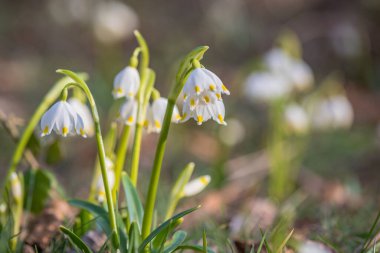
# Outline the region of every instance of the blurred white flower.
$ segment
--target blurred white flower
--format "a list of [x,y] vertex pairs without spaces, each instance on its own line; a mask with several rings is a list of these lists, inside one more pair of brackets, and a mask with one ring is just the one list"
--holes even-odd
[[183,192],[183,196],[186,197],[193,196],[199,193],[204,190],[211,180],[211,178],[209,175],[205,175],[200,177],[199,177],[187,183],[184,188]]
[[66,137],[68,135],[73,135],[77,134],[86,137],[86,134],[84,128],[84,123],[82,118],[68,102],[60,100],[62,101],[57,102],[42,116],[40,125],[42,130],[41,137],[45,136],[50,134],[53,129],[56,134]]
[[87,105],[79,100],[79,99],[73,97],[68,100],[68,102],[80,116],[82,118],[84,126],[84,131],[87,136],[93,136],[95,131],[94,127],[94,123],[91,112]]
[[312,112],[312,125],[314,129],[323,130],[327,129],[348,128],[352,125],[354,117],[353,109],[351,104],[345,96],[341,95],[337,95],[332,97],[325,99],[316,104]]
[[3,202],[4,203],[0,203],[0,215],[4,214],[5,213],[7,209],[7,205]]
[[[114,165],[111,159],[107,157],[106,158],[105,162],[108,180],[108,183],[111,190],[114,187],[115,183],[115,174],[113,169]],[[96,186],[97,198],[97,199],[101,204],[106,198],[105,188],[104,185],[103,180],[101,175],[99,175]]]
[[301,59],[297,59],[293,58],[281,49],[275,48],[270,51],[266,54],[264,58],[264,62],[269,70],[271,72],[275,73],[287,80],[292,87],[295,91],[300,92],[304,91],[312,87],[314,80],[313,74],[311,68]]
[[117,74],[114,80],[113,87],[113,95],[115,99],[122,97],[134,97],[138,91],[140,84],[140,77],[138,72],[136,68],[134,67],[128,66],[125,68]]
[[48,10],[50,14],[56,22],[66,26],[75,22],[85,23],[89,21],[91,14],[93,1],[89,0],[51,0],[47,2],[48,4]]
[[333,251],[329,249],[324,245],[320,243],[308,240],[304,242],[303,242],[298,249],[297,253],[332,253]]
[[17,201],[21,201],[22,199],[22,195],[23,193],[21,183],[19,178],[15,172],[13,172],[10,177],[11,190],[13,198]]
[[309,119],[307,114],[305,110],[299,105],[295,104],[291,104],[285,108],[284,116],[287,127],[293,132],[299,134],[303,134],[307,132],[309,128]]
[[98,40],[104,43],[112,43],[120,41],[126,38],[131,35],[133,31],[137,28],[138,24],[138,18],[136,13],[129,6],[122,2],[110,0],[110,1],[101,2],[96,5],[95,9],[94,20],[93,22],[95,35]]
[[187,121],[190,117],[197,121],[198,126],[207,120],[212,119],[220,124],[227,125],[224,120],[225,112],[224,104],[222,100],[222,94],[231,94],[219,78],[212,72],[204,68],[195,68],[190,74],[186,82],[182,92],[184,101],[183,108],[182,122]]
[[119,113],[119,118],[127,125],[131,126],[135,124],[137,118],[137,114],[138,106],[137,101],[133,98],[128,98],[125,102],[121,107]]
[[[165,114],[168,101],[166,98],[161,97],[154,100],[151,105],[148,106],[147,111],[147,123],[148,133],[153,132],[158,133],[162,130],[161,129]],[[181,119],[181,115],[179,113],[177,106],[175,106],[173,112],[172,118],[172,122],[178,123]]]
[[269,72],[257,72],[251,74],[246,80],[244,84],[244,93],[248,98],[254,102],[269,102],[286,97],[290,94],[292,88],[291,87],[286,79],[279,75]]
[[219,137],[221,141],[225,144],[229,146],[233,146],[239,143],[244,139],[246,131],[243,124],[237,119],[231,118],[228,119],[229,124],[225,127],[219,129]]

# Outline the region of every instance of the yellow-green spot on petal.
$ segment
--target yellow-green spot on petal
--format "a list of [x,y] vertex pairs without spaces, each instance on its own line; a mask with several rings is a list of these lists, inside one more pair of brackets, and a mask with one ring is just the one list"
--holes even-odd
[[210,84],[209,87],[209,88],[211,91],[215,91],[216,89],[215,85],[214,84]]
[[222,89],[224,92],[228,92],[228,89],[224,86],[226,85],[222,84]]
[[182,118],[180,114],[176,114],[175,117],[176,120],[181,120],[181,118]]
[[219,119],[220,123],[224,123],[224,116],[223,118],[222,114],[218,114],[218,121]]
[[196,84],[194,88],[196,93],[200,93],[200,87],[197,85]]
[[191,107],[194,107],[195,105],[195,100],[193,99],[191,99],[190,102]]
[[85,132],[83,128],[80,128],[80,135],[82,136],[86,136]]
[[203,97],[205,102],[205,103],[209,103],[210,101],[210,97],[206,95],[206,96]]
[[202,115],[198,115],[197,118],[198,123],[202,123],[203,122],[203,118]]
[[161,123],[157,120],[155,120],[154,123],[156,128],[159,129],[161,128]]
[[48,134],[49,130],[49,128],[50,127],[46,126],[45,127],[43,130],[43,134],[46,134],[44,135]]
[[122,94],[123,93],[123,89],[120,87],[116,89],[116,93],[118,94]]
[[134,119],[134,118],[135,117],[132,116],[128,117],[127,122],[129,123],[133,123]]
[[184,94],[183,97],[184,100],[186,100],[188,96],[187,94]]
[[64,126],[62,129],[62,133],[64,137],[65,136],[68,134],[68,127]]
[[207,177],[206,176],[202,176],[201,178],[200,176],[200,181],[203,185],[207,185],[208,183]]
[[129,97],[133,97],[134,96],[134,92],[129,92],[128,95]]

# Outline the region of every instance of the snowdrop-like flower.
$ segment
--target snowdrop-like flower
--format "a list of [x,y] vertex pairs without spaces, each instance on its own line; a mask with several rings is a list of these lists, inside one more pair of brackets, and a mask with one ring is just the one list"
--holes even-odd
[[40,125],[42,130],[41,137],[45,136],[50,134],[52,130],[57,134],[65,137],[69,135],[73,135],[77,134],[86,137],[86,134],[84,128],[84,123],[82,118],[68,102],[64,101],[57,102],[42,116]]
[[7,205],[3,202],[4,203],[0,203],[0,215],[5,214],[5,213],[7,209]]
[[293,58],[281,49],[275,48],[270,51],[266,54],[264,58],[264,62],[269,70],[269,71],[274,73],[286,79],[295,91],[301,92],[308,89],[312,87],[314,80],[313,74],[311,69],[305,62],[300,59]]
[[68,102],[74,109],[79,115],[82,118],[84,126],[84,131],[87,136],[93,136],[94,134],[94,123],[90,109],[83,103],[78,99],[74,98],[70,98],[68,101]]
[[13,198],[17,201],[21,201],[22,197],[22,188],[20,180],[16,173],[13,172],[10,177],[11,190]]
[[285,108],[284,116],[286,124],[291,131],[295,133],[302,134],[306,133],[308,131],[309,125],[309,119],[307,114],[305,110],[300,106],[296,104],[291,104]]
[[253,101],[262,102],[268,102],[276,100],[282,98],[286,97],[290,94],[291,90],[291,86],[289,85],[288,81],[281,76],[270,72],[258,72],[250,75],[246,80],[244,85],[245,91],[245,95]]
[[312,112],[312,118],[313,128],[320,130],[339,128],[348,128],[352,125],[354,117],[353,109],[350,103],[346,97],[342,95],[337,95],[330,98],[322,100],[317,104]]
[[182,92],[184,101],[183,108],[182,122],[186,121],[190,118],[194,118],[199,126],[207,120],[212,119],[220,124],[227,125],[224,120],[225,112],[224,104],[222,98],[222,94],[230,95],[229,91],[218,77],[210,71],[204,68],[195,68],[190,74],[186,82]]
[[126,100],[126,101],[121,107],[119,112],[120,118],[125,124],[131,126],[135,124],[137,116],[137,112],[138,106],[137,102],[134,98],[130,98]]
[[183,196],[186,197],[193,196],[199,193],[204,190],[211,180],[211,178],[209,175],[205,175],[200,177],[199,177],[187,183],[184,188],[183,192]]
[[[155,99],[151,105],[147,108],[147,124],[148,132],[154,132],[158,133],[161,131],[162,123],[164,119],[165,114],[168,101],[166,98],[164,98],[160,97],[160,98]],[[172,122],[177,123],[181,120],[181,116],[177,107],[178,106],[175,106],[173,112],[172,118]]]
[[116,98],[125,97],[131,97],[131,98],[135,96],[139,88],[140,84],[140,79],[139,74],[136,68],[134,67],[128,66],[125,68],[117,74],[114,80],[113,89],[113,95],[116,100]]
[[[105,162],[108,180],[109,186],[111,190],[114,186],[115,182],[115,174],[113,169],[114,165],[112,161],[112,160],[107,157],[106,156]],[[101,204],[106,199],[106,195],[104,185],[103,180],[101,176],[99,176],[96,186],[97,198],[97,199]]]

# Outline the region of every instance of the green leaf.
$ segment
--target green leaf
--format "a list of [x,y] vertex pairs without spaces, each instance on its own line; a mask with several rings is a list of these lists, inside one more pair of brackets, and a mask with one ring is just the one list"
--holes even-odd
[[126,173],[122,173],[122,182],[125,193],[126,201],[127,203],[128,217],[131,223],[135,221],[138,226],[139,231],[141,231],[144,212],[143,207],[140,200],[135,187],[134,186]]
[[77,235],[67,228],[63,226],[60,226],[60,228],[61,232],[65,234],[75,246],[79,248],[82,252],[87,253],[92,253],[91,249],[80,239]]
[[184,57],[180,64],[180,66],[176,76],[176,81],[177,83],[182,79],[184,75],[188,70],[192,60],[194,59],[201,60],[204,54],[208,49],[210,47],[206,46],[200,46],[194,49]]
[[189,163],[183,170],[176,181],[172,189],[171,196],[173,197],[182,194],[183,190],[185,186],[189,181],[194,170],[194,163]]
[[163,231],[165,232],[165,228],[166,228],[171,224],[175,222],[179,219],[194,211],[198,209],[200,207],[195,207],[190,209],[189,209],[182,212],[174,216],[168,220],[163,223],[154,230],[142,243],[139,248],[139,252],[144,252],[145,247],[160,233]]
[[29,170],[24,173],[24,187],[25,191],[24,204],[24,208],[31,211],[33,213],[38,213],[42,211],[49,196],[50,192],[52,188],[53,180],[53,176],[46,171],[41,169],[36,170]]
[[139,245],[141,241],[141,237],[138,226],[136,222],[132,222],[130,227],[129,234],[130,241],[129,242],[128,253],[138,253]]
[[90,202],[81,200],[77,200],[73,199],[75,200],[69,200],[68,203],[79,208],[86,210],[96,216],[97,216],[97,219],[96,219],[99,224],[105,231],[107,235],[111,234],[112,230],[111,231],[110,224],[108,218],[108,213],[105,209]]
[[180,231],[182,230],[178,231],[173,235],[173,239],[165,244],[164,253],[169,253],[174,252],[177,248],[179,246],[183,243],[186,238],[187,234],[185,231]]

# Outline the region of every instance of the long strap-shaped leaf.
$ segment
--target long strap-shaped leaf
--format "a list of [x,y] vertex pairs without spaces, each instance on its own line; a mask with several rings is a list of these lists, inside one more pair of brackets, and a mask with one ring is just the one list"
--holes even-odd
[[172,223],[177,221],[179,219],[196,210],[200,207],[198,206],[184,211],[174,216],[168,220],[163,223],[154,230],[142,243],[139,248],[139,252],[144,252],[145,247],[163,230]]
[[122,173],[122,182],[125,193],[127,205],[128,212],[128,216],[130,223],[135,222],[138,226],[140,233],[141,233],[142,224],[144,212],[143,207],[140,200],[136,190],[129,177],[126,173]]
[[93,253],[89,247],[73,232],[67,228],[63,226],[60,226],[60,228],[61,232],[68,236],[71,242],[83,252],[86,253]]
[[186,238],[187,234],[185,231],[180,231],[182,230],[178,231],[173,235],[173,236],[172,240],[166,244],[163,252],[166,253],[170,253],[174,252],[177,248],[179,246],[183,243]]

